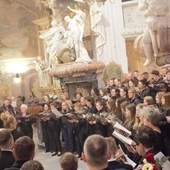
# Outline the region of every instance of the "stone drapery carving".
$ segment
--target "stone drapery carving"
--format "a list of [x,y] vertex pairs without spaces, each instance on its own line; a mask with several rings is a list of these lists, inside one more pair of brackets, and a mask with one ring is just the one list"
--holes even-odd
[[52,63],[52,58],[56,56],[57,56],[58,50],[59,52],[60,42],[61,42],[64,35],[65,30],[63,26],[61,25],[60,25],[59,21],[58,21],[55,19],[54,18],[51,22],[51,26],[52,26],[49,30],[40,35],[39,38],[44,39],[46,44],[46,49],[45,51],[46,55],[45,53],[46,60],[48,64],[47,64],[48,66],[48,70],[51,67]]
[[96,41],[95,39],[96,45],[96,50],[97,50],[96,52],[98,57],[100,57],[103,51],[103,47],[106,42],[105,28],[104,24],[103,9],[104,3],[102,1],[98,1],[94,0],[94,3],[88,3],[90,8],[90,14],[91,28],[94,33],[97,34]]
[[43,60],[41,56],[38,56],[36,61],[35,59],[34,61],[35,65],[35,69],[38,73],[39,81],[39,86],[44,88],[45,87],[46,87],[52,84],[52,79],[45,70],[46,68],[46,64],[44,60]]

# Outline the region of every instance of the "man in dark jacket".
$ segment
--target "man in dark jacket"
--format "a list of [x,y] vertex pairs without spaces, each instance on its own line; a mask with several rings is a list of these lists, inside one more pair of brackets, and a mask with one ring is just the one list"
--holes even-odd
[[4,169],[12,166],[15,161],[15,159],[13,155],[12,154],[12,148],[14,144],[13,136],[12,135],[9,130],[4,129],[0,129],[0,149],[1,147],[0,154],[0,170],[4,170]]
[[14,146],[14,152],[15,160],[16,160],[13,165],[9,168],[4,169],[6,170],[19,170],[24,163],[29,160],[32,160],[34,158],[35,148],[35,144],[33,140],[29,137],[28,136],[24,136],[19,138],[18,138],[15,143]]
[[115,169],[118,170],[133,170],[133,167],[131,165],[123,163],[120,163],[117,159],[116,161],[116,156],[115,156],[117,152],[118,148],[116,143],[114,139],[111,137],[107,137],[106,140],[109,146],[110,155],[110,159],[108,161],[108,166],[109,170]]
[[15,115],[13,107],[10,105],[10,101],[11,100],[7,99],[3,102],[5,103],[0,107],[0,112],[1,114],[4,110],[8,110],[10,113]]

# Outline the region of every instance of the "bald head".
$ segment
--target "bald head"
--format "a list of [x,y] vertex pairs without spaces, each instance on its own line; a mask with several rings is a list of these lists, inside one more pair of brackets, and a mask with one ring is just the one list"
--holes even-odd
[[94,167],[98,167],[100,168],[104,166],[107,166],[107,162],[109,154],[109,149],[108,144],[104,137],[103,137],[100,135],[92,135],[90,136],[86,139],[86,140],[84,144],[84,153],[86,160],[87,164]]

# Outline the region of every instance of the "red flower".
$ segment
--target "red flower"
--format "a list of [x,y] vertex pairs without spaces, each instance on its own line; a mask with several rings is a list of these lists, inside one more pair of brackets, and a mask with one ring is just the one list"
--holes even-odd
[[156,164],[151,165],[153,166],[153,170],[158,170],[158,168]]
[[149,153],[145,155],[146,161],[149,163],[153,163],[154,161],[154,155],[151,153]]

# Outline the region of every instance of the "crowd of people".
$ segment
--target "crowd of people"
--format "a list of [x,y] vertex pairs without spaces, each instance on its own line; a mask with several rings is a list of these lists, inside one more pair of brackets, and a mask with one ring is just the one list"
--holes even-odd
[[[106,87],[98,89],[92,88],[89,95],[85,96],[80,92],[76,93],[74,100],[69,99],[68,94],[63,92],[61,102],[50,101],[49,95],[44,95],[43,111],[34,115],[27,114],[28,107],[31,106],[31,100],[26,100],[30,102],[29,106],[24,103],[24,102],[19,106],[20,110],[17,115],[13,108],[10,104],[10,100],[6,99],[3,106],[0,109],[2,112],[0,115],[0,126],[10,132],[15,142],[24,136],[28,136],[31,140],[33,136],[32,124],[37,121],[40,123],[40,128],[42,132],[43,141],[45,145],[45,152],[51,152],[51,156],[57,155],[62,157],[69,152],[71,156],[70,160],[76,164],[78,158],[83,159],[87,164],[90,169],[106,169],[123,168],[128,170],[133,169],[130,165],[123,164],[116,160],[118,156],[116,156],[119,144],[123,150],[137,165],[141,163],[147,153],[151,153],[155,155],[161,151],[165,156],[170,156],[170,136],[169,132],[170,128],[170,70],[167,68],[162,68],[162,73],[160,74],[158,70],[153,70],[150,74],[146,72],[141,74],[137,71],[128,74],[124,74],[124,80],[122,81],[118,78],[114,78],[108,81]],[[114,126],[116,122],[118,122],[132,133],[127,137],[133,140],[132,145],[125,144],[113,136]],[[62,158],[60,162],[65,164],[67,158]],[[38,100],[34,100],[34,104],[38,104]],[[12,142],[8,142],[11,144],[8,149],[11,148]],[[96,151],[99,147],[102,151]],[[0,141],[0,147],[2,151],[2,146]],[[65,142],[65,147],[61,144]],[[35,98],[33,94],[30,97]],[[66,168],[62,168],[65,170],[70,170]],[[98,155],[94,154],[95,150]],[[68,165],[61,165],[64,167]]]

